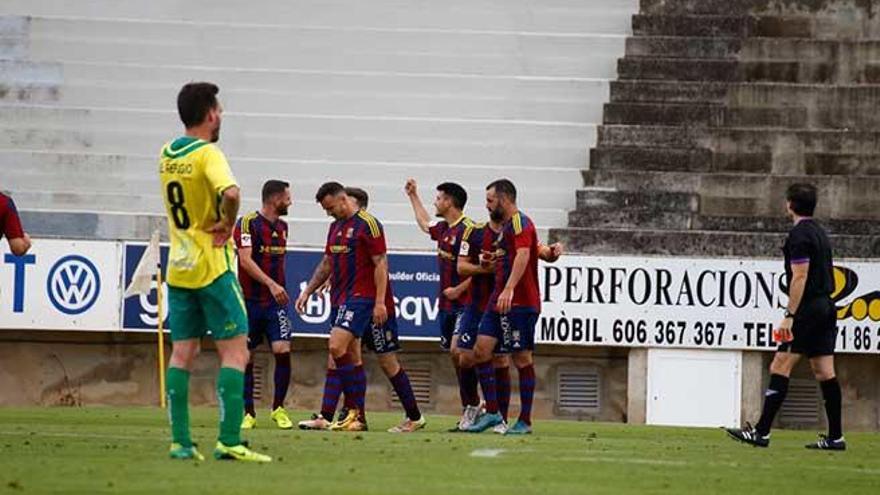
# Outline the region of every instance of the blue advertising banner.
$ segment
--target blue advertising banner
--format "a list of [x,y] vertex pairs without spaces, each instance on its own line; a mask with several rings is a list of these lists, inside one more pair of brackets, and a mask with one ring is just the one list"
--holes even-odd
[[[439,275],[437,271],[436,255],[427,253],[393,253],[389,254],[390,278],[394,293],[400,336],[405,339],[416,340],[439,340],[438,307]],[[155,329],[157,324],[157,304],[155,288],[149,296],[136,295],[124,299],[122,303],[122,321],[124,330],[146,330]],[[327,336],[329,329],[329,295],[313,295],[306,307],[305,314],[299,315],[292,311],[295,335]],[[286,258],[288,291],[292,301],[306,285],[322,255],[322,251],[295,249],[287,252]],[[146,244],[126,243],[124,253],[124,288],[129,285],[138,262],[146,249]],[[168,246],[162,246],[161,253],[162,267],[167,265]],[[165,323],[167,329],[167,304],[163,304]]]

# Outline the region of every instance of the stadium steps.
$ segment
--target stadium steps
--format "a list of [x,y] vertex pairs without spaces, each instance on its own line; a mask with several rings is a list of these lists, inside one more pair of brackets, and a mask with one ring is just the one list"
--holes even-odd
[[719,1],[642,0],[640,13],[633,17],[633,36],[627,40],[625,56],[618,61],[618,80],[611,83],[611,92],[584,177],[586,188],[578,191],[576,209],[569,213],[569,228],[551,230],[551,239],[567,241],[574,250],[603,254],[633,253],[708,256],[777,256],[780,243],[790,225],[781,206],[785,190],[793,182],[812,182],[820,188],[820,200],[816,215],[833,236],[838,257],[876,257],[880,252],[880,201],[875,193],[880,185],[880,124],[875,109],[880,101],[877,64],[880,32],[871,12],[860,6],[844,11],[831,8],[831,2],[773,4],[756,0]]
[[[708,257],[746,257],[779,258],[786,234],[749,231],[707,231],[659,229],[655,230],[642,228],[636,229],[582,228],[569,227],[565,229],[551,229],[550,241],[564,243],[571,251],[602,255],[638,254],[642,255]],[[880,237],[873,235],[829,235],[837,258],[880,258]]]
[[876,61],[880,55],[880,41],[872,40],[820,40],[805,38],[751,38],[747,39],[732,37],[635,36],[626,40],[626,57],[648,57],[661,59],[672,58],[751,60],[759,60],[765,57],[769,60],[809,60],[813,62],[838,63],[842,60],[849,62],[860,60],[864,62]]
[[584,172],[584,181],[592,187],[618,190],[624,192],[674,192],[700,195],[703,209],[708,204],[707,199],[730,197],[757,201],[761,209],[748,212],[755,215],[773,211],[780,206],[779,197],[791,183],[812,182],[820,189],[820,200],[819,211],[831,216],[854,217],[861,215],[871,215],[871,211],[860,211],[859,206],[847,207],[876,199],[869,193],[880,189],[880,176],[848,174],[828,175],[813,174],[787,175],[729,172],[725,173],[675,172],[659,170],[592,170]]
[[451,0],[435,7],[382,0],[367,5],[353,0],[266,2],[250,10],[231,0],[160,0],[143,4],[88,0],[74,4],[58,0],[7,1],[0,5],[0,56],[4,68],[0,81],[0,182],[15,195],[21,209],[45,217],[71,212],[79,218],[68,223],[110,239],[115,225],[121,237],[144,234],[139,214],[149,219],[161,212],[154,169],[159,146],[180,131],[172,103],[183,80],[217,81],[226,110],[221,144],[242,184],[246,207],[254,207],[262,181],[270,177],[290,178],[296,202],[289,222],[303,236],[292,239],[297,243],[322,244],[327,218],[311,199],[318,184],[334,178],[369,189],[376,214],[397,234],[390,236],[393,247],[428,247],[416,227],[401,187],[410,175],[420,180],[424,201],[431,202],[433,185],[444,180],[460,181],[471,195],[468,212],[482,220],[485,183],[507,176],[520,185],[522,206],[539,224],[542,234],[550,227],[564,225],[575,202],[570,192],[579,187],[609,94],[608,81],[616,75],[616,59],[623,55],[630,17],[637,9],[637,1],[554,2],[522,5],[496,0]]
[[[791,222],[783,214],[778,201],[768,205],[765,195],[726,191],[727,196],[714,196],[689,192],[621,190],[598,187],[591,187],[577,192],[578,208],[569,215],[569,225],[573,227],[623,229],[653,229],[723,231],[745,231],[785,233],[791,228]],[[823,208],[817,214],[830,233],[844,235],[880,235],[880,225],[871,217],[860,219],[866,209],[880,207],[880,201],[867,202],[857,205],[850,205],[850,211],[833,211],[837,205],[831,194],[823,194]]]
[[610,103],[666,103],[723,104],[750,107],[768,107],[773,108],[799,106],[809,106],[824,110],[828,108],[843,108],[847,113],[851,113],[855,107],[864,109],[866,114],[871,106],[880,104],[880,85],[869,84],[851,85],[819,85],[772,83],[736,83],[714,82],[659,81],[627,81],[619,80],[611,83]]

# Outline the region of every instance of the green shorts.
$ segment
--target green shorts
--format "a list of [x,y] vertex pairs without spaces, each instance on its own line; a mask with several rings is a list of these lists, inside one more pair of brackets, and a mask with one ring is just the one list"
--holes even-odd
[[217,278],[208,286],[197,289],[188,289],[169,286],[168,294],[169,306],[169,319],[172,341],[202,338],[209,330],[214,340],[225,340],[249,333],[245,305],[240,285],[234,274],[229,271]]

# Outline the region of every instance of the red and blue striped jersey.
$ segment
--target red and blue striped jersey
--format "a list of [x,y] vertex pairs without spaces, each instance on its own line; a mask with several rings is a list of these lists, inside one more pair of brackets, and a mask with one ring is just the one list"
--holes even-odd
[[458,309],[468,302],[460,300],[451,301],[443,295],[443,290],[450,287],[455,287],[465,280],[457,273],[457,261],[460,250],[461,239],[466,228],[474,225],[473,221],[463,215],[452,224],[442,221],[432,226],[429,231],[432,240],[437,241],[438,265],[440,280],[439,309],[445,311]]
[[[288,232],[288,224],[282,219],[271,222],[258,212],[252,212],[238,219],[233,232],[233,237],[237,248],[251,248],[251,258],[262,271],[280,285],[285,287],[285,261]],[[238,271],[238,277],[246,300],[267,304],[273,303],[274,299],[268,287],[252,277],[245,271],[239,258]]]
[[[493,253],[496,234],[488,224],[478,224],[465,229],[461,242],[460,255],[466,257],[472,264],[479,265],[481,253]],[[494,289],[495,281],[495,273],[479,274],[471,276],[471,285],[465,298],[466,304],[470,305],[480,312],[485,312],[488,306],[489,299]]]
[[[377,219],[363,209],[348,219],[334,221],[330,226],[324,253],[329,256],[331,261],[330,283],[331,287],[331,305],[338,306],[352,300],[362,299],[375,301],[376,289],[374,276],[375,266],[372,257],[386,253],[386,244],[383,227]],[[386,299],[391,292],[390,287],[386,292]]]
[[4,194],[0,193],[0,239],[5,236],[8,239],[14,239],[23,237],[24,233],[16,207],[11,197]]
[[495,248],[496,253],[495,286],[489,302],[491,310],[496,310],[497,299],[504,288],[511,273],[517,249],[522,248],[529,248],[529,260],[526,269],[514,290],[512,307],[530,309],[540,313],[541,304],[538,281],[538,242],[537,233],[534,223],[525,215],[518,211],[513,216],[503,227],[501,233],[496,235]]

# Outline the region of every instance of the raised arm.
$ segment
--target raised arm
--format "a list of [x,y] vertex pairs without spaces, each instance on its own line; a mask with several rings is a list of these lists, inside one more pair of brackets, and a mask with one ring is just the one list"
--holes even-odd
[[418,194],[416,181],[412,177],[406,182],[405,189],[406,193],[410,201],[415,217],[417,223],[422,231],[429,234],[430,224],[430,217],[427,211],[424,207]]

